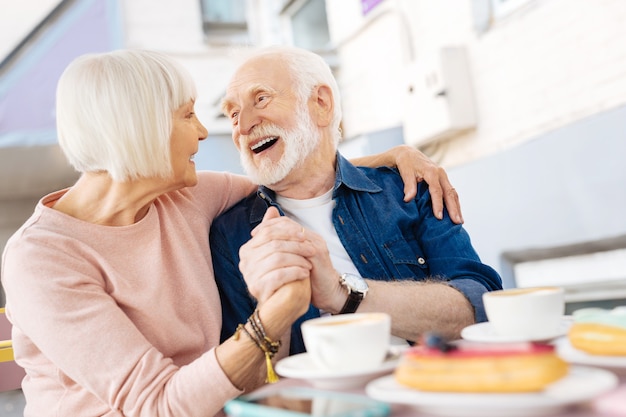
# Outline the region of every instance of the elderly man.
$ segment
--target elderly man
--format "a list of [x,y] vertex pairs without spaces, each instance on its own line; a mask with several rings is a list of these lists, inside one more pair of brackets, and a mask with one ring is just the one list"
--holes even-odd
[[304,351],[299,326],[301,321],[324,314],[382,311],[391,314],[393,335],[416,342],[424,332],[435,331],[447,338],[458,338],[463,327],[486,319],[482,301],[482,293],[503,288],[497,271],[481,262],[462,225],[454,223],[446,211],[439,213],[431,209],[432,199],[427,183],[419,182],[415,198],[404,203],[403,183],[397,171],[388,167],[374,168],[355,167],[337,152],[340,130],[341,113],[338,87],[330,70],[321,57],[304,50],[285,47],[263,49],[243,63],[231,79],[223,103],[223,110],[232,123],[234,141],[247,174],[260,185],[258,191],[240,202],[213,222],[211,244],[216,279],[221,294],[223,314],[222,338],[228,338],[252,313],[256,304],[291,279],[288,271],[279,269],[256,280],[254,271],[267,259],[278,256],[295,257],[290,248],[312,242],[316,253],[301,261],[311,265],[312,308],[292,327],[290,354]]

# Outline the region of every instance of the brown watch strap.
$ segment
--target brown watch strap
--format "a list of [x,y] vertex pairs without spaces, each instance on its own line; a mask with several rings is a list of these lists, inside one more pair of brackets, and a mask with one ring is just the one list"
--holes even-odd
[[356,312],[356,311],[364,297],[362,293],[358,293],[350,291],[347,298],[346,302],[339,313],[340,314],[345,314],[352,313]]

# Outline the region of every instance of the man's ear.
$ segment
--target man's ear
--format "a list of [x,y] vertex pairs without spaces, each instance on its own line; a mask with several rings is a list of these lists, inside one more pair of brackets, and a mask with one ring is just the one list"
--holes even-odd
[[320,85],[315,87],[312,96],[312,105],[313,107],[311,115],[318,126],[326,127],[331,124],[334,108],[334,104],[332,91],[330,87],[326,85]]

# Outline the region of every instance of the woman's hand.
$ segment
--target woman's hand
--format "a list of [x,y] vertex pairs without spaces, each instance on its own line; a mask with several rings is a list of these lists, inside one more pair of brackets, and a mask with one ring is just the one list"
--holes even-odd
[[423,180],[428,184],[432,200],[433,212],[438,219],[442,219],[444,203],[453,222],[459,224],[463,223],[463,219],[458,194],[450,182],[445,171],[419,150],[409,145],[399,145],[379,154],[375,155],[352,159],[351,162],[355,165],[374,167],[381,166],[396,166],[404,182],[404,201],[409,201],[416,197],[417,189],[417,183]]
[[416,196],[417,188],[417,183],[423,180],[428,184],[433,206],[433,211],[438,219],[443,219],[443,205],[444,203],[452,220],[460,225],[463,221],[458,194],[450,182],[445,170],[437,165],[429,158],[417,149],[407,145],[402,145],[390,150],[395,152],[396,156],[396,165],[405,184],[404,190],[405,194],[404,201],[409,201]]

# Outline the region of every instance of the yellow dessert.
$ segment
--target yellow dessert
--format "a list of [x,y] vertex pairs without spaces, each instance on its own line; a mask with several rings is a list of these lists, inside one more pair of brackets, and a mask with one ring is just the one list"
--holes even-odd
[[424,391],[478,393],[515,393],[539,391],[549,384],[563,378],[568,372],[568,364],[557,356],[552,345],[533,343],[482,344],[463,341],[446,352],[433,347],[420,346],[409,349],[403,357],[394,374],[397,382],[403,385]]
[[596,308],[587,308],[575,311],[573,314],[574,321],[567,335],[572,346],[584,352],[596,355],[621,356],[626,355],[626,307],[618,307],[612,310]]

